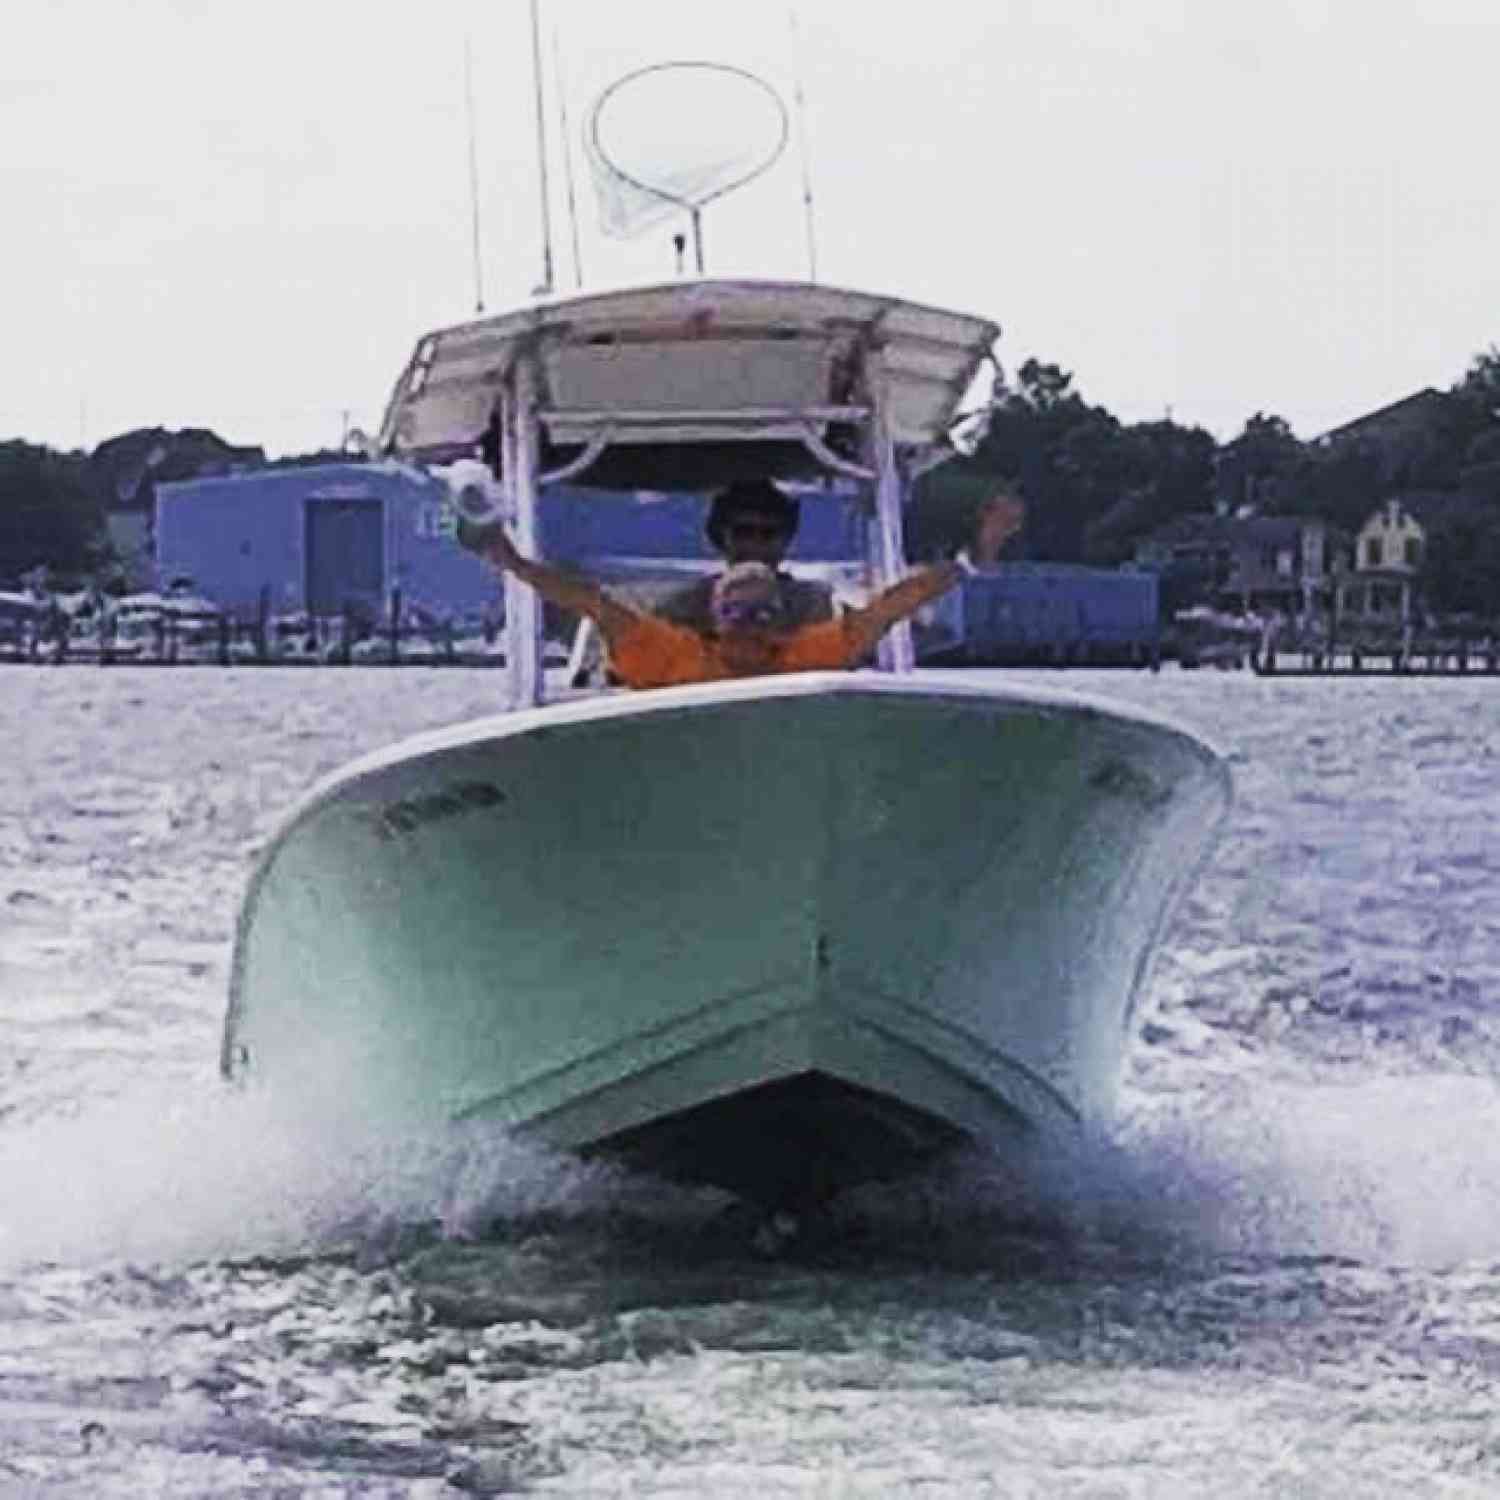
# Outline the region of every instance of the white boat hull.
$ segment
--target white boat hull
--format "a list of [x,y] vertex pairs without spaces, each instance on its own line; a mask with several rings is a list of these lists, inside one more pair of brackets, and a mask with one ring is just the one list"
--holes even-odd
[[1229,777],[1216,753],[1182,730],[1073,697],[968,684],[947,675],[798,675],[596,699],[495,717],[421,738],[355,764],[312,792],[265,851],[242,910],[222,1059],[226,1074],[309,1091],[358,1085],[376,1112],[492,1117],[570,1151],[616,1151],[656,1169],[772,1200],[817,1195],[907,1166],[958,1140],[1064,1128],[1107,1110],[1150,956],[1167,912],[1208,848],[1229,801]]

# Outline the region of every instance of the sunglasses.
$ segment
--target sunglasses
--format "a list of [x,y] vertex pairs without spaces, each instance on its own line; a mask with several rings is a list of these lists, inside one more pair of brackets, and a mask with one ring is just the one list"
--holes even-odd
[[740,539],[769,541],[781,539],[788,534],[786,528],[776,523],[737,520],[729,523],[726,528],[727,534]]
[[780,611],[775,603],[766,601],[744,601],[726,600],[717,602],[713,605],[713,613],[717,623],[736,627],[772,625],[780,618]]

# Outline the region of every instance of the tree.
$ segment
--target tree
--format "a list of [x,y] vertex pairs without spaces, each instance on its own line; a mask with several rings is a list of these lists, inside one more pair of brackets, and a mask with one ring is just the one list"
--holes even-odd
[[1351,534],[1358,531],[1387,489],[1385,458],[1379,445],[1371,440],[1353,439],[1325,448],[1310,446],[1304,450],[1289,478],[1283,483],[1280,509],[1285,513],[1321,519],[1338,529]]
[[1088,523],[1118,499],[1122,489],[1137,481],[1117,419],[1102,407],[1091,406],[1074,387],[1072,373],[1055,364],[1029,358],[1018,370],[1018,386],[1001,394],[994,407],[989,431],[975,460],[980,468],[1016,479],[1029,509],[1023,547],[1028,557],[1048,561],[1082,561],[1085,554]]
[[1465,451],[1461,475],[1462,488],[1468,493],[1500,505],[1500,421],[1495,426],[1471,440]]
[[1217,500],[1233,511],[1245,507],[1273,513],[1280,509],[1288,495],[1290,479],[1303,455],[1303,447],[1284,418],[1256,411],[1247,421],[1241,434],[1221,448],[1218,461]]
[[1056,364],[1042,362],[1033,357],[1024,362],[1018,372],[1020,398],[1035,411],[1045,413],[1068,404],[1080,402],[1081,398],[1072,389],[1072,374]]
[[1494,500],[1500,500],[1500,348],[1492,346],[1474,358],[1467,373],[1454,389],[1452,399],[1459,412],[1463,457],[1459,478],[1465,491]]
[[1450,506],[1434,517],[1427,531],[1427,548],[1424,572],[1424,589],[1429,607],[1437,614],[1468,614],[1492,621],[1500,616],[1500,505],[1475,497]]
[[980,511],[985,502],[1006,483],[1005,477],[970,468],[959,459],[946,464],[922,477],[916,485],[906,529],[906,550],[913,559],[950,556],[960,549],[972,546]]
[[1464,409],[1466,417],[1476,433],[1500,421],[1500,347],[1491,345],[1488,349],[1474,356],[1468,370],[1453,389],[1452,395]]
[[40,567],[71,580],[95,570],[105,558],[108,548],[102,508],[86,483],[82,458],[18,440],[0,443],[0,582],[14,587],[25,573]]
[[1003,486],[1018,487],[1028,507],[1027,525],[1018,548],[1033,560],[1117,564],[1129,558],[1141,536],[1177,515],[1210,507],[1214,441],[1207,432],[1166,421],[1124,426],[1105,408],[1092,405],[1074,388],[1072,373],[1055,364],[1030,357],[1021,365],[1013,388],[997,381],[986,435],[973,457],[945,465],[922,479],[917,488],[910,532],[914,556],[951,548],[971,541],[979,508]]
[[1132,558],[1141,539],[1179,516],[1207,512],[1212,506],[1216,445],[1212,435],[1202,428],[1180,426],[1170,419],[1134,425],[1123,430],[1122,441],[1130,446],[1128,482],[1114,503],[1095,515],[1085,533],[1085,553],[1090,562],[1114,567]]

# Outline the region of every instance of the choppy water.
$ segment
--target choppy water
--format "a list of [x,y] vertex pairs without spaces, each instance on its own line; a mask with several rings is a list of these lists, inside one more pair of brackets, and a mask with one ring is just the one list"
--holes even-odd
[[796,1263],[757,1261],[716,1202],[541,1158],[482,1133],[371,1140],[352,1100],[291,1111],[221,1091],[213,1072],[234,915],[249,863],[279,814],[314,776],[397,736],[490,710],[498,680],[483,672],[248,672],[0,668],[7,755],[0,759],[0,1495],[651,1495],[1053,1497],[1495,1495],[1500,1487],[1500,686],[1489,680],[1263,680],[1239,674],[1033,674],[1037,679],[1152,706],[1210,734],[1232,757],[1239,796],[1227,836],[1168,936],[1129,1065],[1118,1124],[1070,1158],[1023,1166],[971,1160],[908,1187],[858,1197]]

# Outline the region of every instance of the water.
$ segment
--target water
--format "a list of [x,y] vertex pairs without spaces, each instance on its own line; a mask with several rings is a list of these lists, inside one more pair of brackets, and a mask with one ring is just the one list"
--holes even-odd
[[972,1158],[904,1187],[865,1192],[793,1263],[757,1260],[719,1201],[540,1156],[480,1130],[373,1139],[352,1098],[289,1106],[224,1091],[213,1074],[234,916],[249,864],[282,810],[315,776],[396,737],[491,710],[497,679],[483,672],[235,671],[0,668],[8,746],[0,781],[0,1495],[983,1496],[1489,1496],[1500,1490],[1500,901],[1500,692],[1485,680],[1263,680],[1240,674],[1034,674],[1036,679],[1144,704],[1208,733],[1232,758],[1239,797],[1226,837],[1168,935],[1129,1061],[1117,1122],[1064,1159],[1019,1164]]

